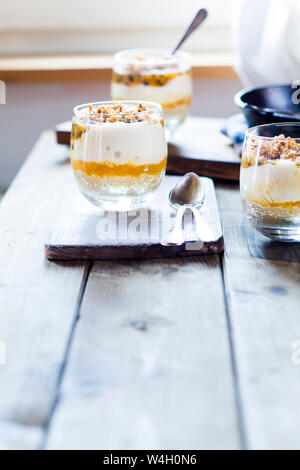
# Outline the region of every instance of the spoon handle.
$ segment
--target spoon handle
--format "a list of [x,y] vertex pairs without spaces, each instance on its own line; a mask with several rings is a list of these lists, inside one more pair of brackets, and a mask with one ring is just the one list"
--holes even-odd
[[190,24],[179,41],[174,48],[171,53],[171,55],[175,54],[178,49],[180,48],[183,43],[202,23],[206,18],[208,13],[206,9],[203,8],[198,11]]
[[192,207],[191,209],[193,213],[196,223],[196,232],[199,238],[200,239],[204,241],[212,241],[216,239],[216,234],[209,224],[208,224],[204,218],[196,208]]
[[184,213],[186,209],[186,207],[184,206],[180,206],[177,212],[173,228],[168,232],[165,238],[161,241],[161,245],[166,246],[178,246],[182,245],[185,241],[184,230],[183,232],[182,225],[182,221]]

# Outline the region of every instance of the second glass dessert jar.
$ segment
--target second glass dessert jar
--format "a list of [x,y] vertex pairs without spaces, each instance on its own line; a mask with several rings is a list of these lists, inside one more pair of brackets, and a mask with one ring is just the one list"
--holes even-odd
[[163,49],[132,49],[121,51],[115,54],[111,90],[112,99],[117,100],[147,100],[160,103],[163,109],[168,137],[180,126],[190,112],[192,89],[191,68],[188,54],[178,50],[175,55],[170,55],[168,51]]
[[279,123],[259,126],[249,129],[246,136],[243,149],[240,179],[240,185],[243,204],[248,218],[257,230],[274,240],[291,242],[300,241],[300,123]]
[[102,102],[80,105],[74,108],[71,141],[71,161],[74,173],[80,190],[87,199],[94,204],[106,210],[126,211],[138,208],[148,203],[152,198],[155,191],[159,186],[165,173],[167,158],[167,147],[161,106],[156,103],[132,101],[125,101],[121,103],[113,102]]

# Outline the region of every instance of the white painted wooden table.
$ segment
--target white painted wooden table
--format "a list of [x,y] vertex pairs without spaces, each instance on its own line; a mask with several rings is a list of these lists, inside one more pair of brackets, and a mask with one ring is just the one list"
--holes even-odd
[[0,449],[179,449],[300,448],[300,357],[298,353],[300,336],[300,249],[293,245],[284,246],[273,243],[253,232],[243,219],[238,185],[221,184],[217,191],[225,238],[225,255],[172,260],[95,262],[49,262],[44,257],[43,244],[63,189],[73,183],[66,149],[55,144],[53,132],[44,132],[0,205],[0,337],[4,365],[0,363]]

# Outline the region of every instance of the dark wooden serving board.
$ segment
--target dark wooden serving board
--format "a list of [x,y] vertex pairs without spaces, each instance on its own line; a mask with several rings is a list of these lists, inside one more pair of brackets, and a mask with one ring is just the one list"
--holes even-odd
[[[167,172],[173,174],[185,174],[186,172],[193,171],[203,176],[237,181],[239,179],[240,163],[240,158],[232,147],[230,139],[221,134],[220,130],[225,122],[221,119],[190,117],[177,132],[169,145],[168,152],[168,161]],[[61,144],[69,145],[70,141],[71,122],[65,122],[56,127],[57,142]]]
[[146,208],[126,213],[110,212],[105,212],[89,203],[79,192],[74,181],[67,190],[60,203],[60,207],[52,223],[45,245],[45,253],[48,259],[57,260],[108,259],[127,259],[172,257],[216,253],[222,251],[224,246],[222,231],[216,200],[213,181],[208,178],[203,178],[206,192],[206,197],[201,212],[215,233],[214,240],[206,239],[203,247],[199,250],[199,242],[195,241],[194,223],[190,210],[186,214],[184,220],[184,228],[187,240],[186,244],[180,247],[163,247],[160,242],[174,222],[174,213],[168,203],[168,194],[170,190],[178,180],[179,176],[166,176],[152,203]]

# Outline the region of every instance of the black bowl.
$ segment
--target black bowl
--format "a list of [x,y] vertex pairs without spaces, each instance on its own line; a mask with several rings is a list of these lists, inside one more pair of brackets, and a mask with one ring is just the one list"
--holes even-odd
[[234,100],[237,105],[241,108],[248,124],[251,127],[264,124],[283,122],[291,122],[300,121],[300,94],[298,89],[289,84],[285,85],[276,85],[249,89],[243,90],[236,94]]

